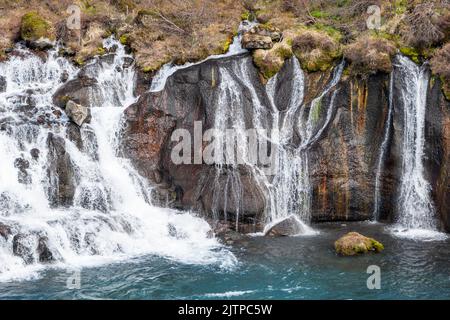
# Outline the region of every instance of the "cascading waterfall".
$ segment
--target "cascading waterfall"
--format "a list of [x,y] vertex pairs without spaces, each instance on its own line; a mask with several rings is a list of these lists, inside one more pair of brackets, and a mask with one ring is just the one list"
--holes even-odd
[[[225,133],[227,129],[233,129],[237,136],[245,137],[248,126],[243,108],[244,103],[242,90],[247,90],[250,94],[252,104],[251,117],[252,125],[257,133],[257,140],[270,143],[273,153],[276,148],[273,171],[269,173],[265,172],[261,166],[249,161],[253,155],[248,154],[250,142],[244,139],[240,140],[238,147],[243,155],[246,167],[251,174],[258,187],[263,190],[266,198],[266,229],[278,221],[292,215],[297,219],[302,228],[302,234],[311,234],[315,232],[306,224],[310,222],[310,206],[311,188],[309,180],[308,161],[308,148],[317,141],[331,120],[334,109],[335,90],[332,94],[324,123],[319,127],[315,118],[311,113],[324,97],[335,87],[341,76],[343,68],[343,63],[337,66],[332,79],[323,92],[308,106],[302,105],[304,93],[304,76],[297,58],[292,58],[293,73],[291,94],[288,107],[282,111],[276,106],[275,100],[278,79],[277,75],[270,79],[266,86],[267,97],[270,103],[269,108],[263,104],[249,76],[250,73],[248,67],[251,62],[251,58],[245,58],[231,63],[231,69],[219,68],[220,79],[218,103],[214,114],[215,118],[214,127],[218,133]],[[240,174],[237,167],[231,168],[217,165],[214,193],[216,203],[222,199],[235,199],[234,207],[240,208],[242,200],[242,188],[240,182]],[[295,130],[299,130],[303,139],[301,145],[295,147],[292,140]],[[303,121],[298,122],[294,120],[299,112],[304,115],[310,114]],[[221,178],[226,171],[227,178],[225,190],[223,190]],[[224,136],[215,143],[224,144]],[[238,224],[239,209],[237,210],[236,224]],[[232,196],[228,197],[226,192],[231,192]]]
[[430,74],[427,65],[419,67],[409,59],[403,56],[398,56],[395,66],[401,85],[401,99],[403,106],[404,127],[403,132],[402,159],[402,173],[400,191],[398,205],[398,224],[395,228],[400,231],[398,234],[408,236],[429,236],[436,232],[437,228],[434,205],[430,196],[431,187],[424,177],[423,156],[424,156],[425,130],[425,118],[427,93]]
[[[42,59],[25,49],[19,47],[9,60],[0,64],[0,75],[6,80],[6,89],[0,96],[0,167],[0,227],[6,227],[9,234],[0,237],[0,281],[34,276],[50,261],[54,267],[73,268],[115,261],[146,254],[155,254],[182,262],[205,264],[217,263],[225,267],[234,265],[235,257],[219,245],[215,239],[208,236],[210,228],[206,222],[189,214],[154,207],[150,203],[151,186],[134,170],[129,161],[118,156],[118,139],[123,109],[137,99],[133,96],[134,76],[133,66],[126,63],[132,57],[125,54],[123,46],[115,39],[107,39],[103,45],[109,49],[116,48],[113,59],[97,58],[85,68],[86,74],[97,79],[96,89],[91,91],[91,101],[97,103],[91,108],[92,119],[90,124],[83,124],[81,131],[82,149],[67,137],[68,118],[52,104],[52,95],[61,84],[63,75],[73,78],[79,72],[66,59],[57,56],[57,50],[49,51],[47,59]],[[51,168],[54,149],[59,150],[75,183],[73,203],[56,206],[50,201],[51,195],[64,183],[58,175],[64,173]]]

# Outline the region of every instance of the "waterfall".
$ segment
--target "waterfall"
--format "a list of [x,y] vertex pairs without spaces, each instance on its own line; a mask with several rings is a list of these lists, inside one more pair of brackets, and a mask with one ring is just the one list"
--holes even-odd
[[400,235],[410,236],[427,237],[436,233],[437,227],[434,205],[430,196],[431,188],[428,182],[424,176],[423,157],[424,157],[426,100],[430,74],[427,65],[419,67],[409,59],[403,56],[398,56],[396,65],[395,66],[401,86],[400,96],[403,108],[404,127],[403,130],[402,159],[402,170],[400,190],[397,208],[398,214],[398,220],[396,228]]
[[[80,71],[63,58],[58,56],[57,49],[49,51],[47,58],[41,58],[24,48],[18,47],[7,61],[0,63],[0,74],[6,81],[6,90],[0,93],[0,191],[0,231],[8,231],[0,235],[0,281],[38,276],[40,271],[48,265],[64,268],[75,268],[112,262],[148,254],[153,254],[185,263],[206,264],[218,264],[223,267],[233,266],[236,258],[209,235],[211,229],[205,221],[190,214],[151,206],[150,199],[151,186],[135,171],[129,160],[120,157],[117,153],[123,110],[137,98],[133,96],[134,70],[126,61],[132,58],[126,54],[122,45],[111,37],[105,40],[104,47],[116,51],[112,59],[97,57],[82,70],[86,75],[97,78],[97,86],[90,91],[90,100],[95,102],[91,109],[92,119],[90,124],[83,124],[80,130],[82,148],[69,137],[71,122],[52,102],[52,96],[63,83],[63,78],[73,79]],[[73,199],[63,201],[58,191],[70,192],[69,184],[73,186]]]
[[380,153],[377,164],[377,168],[375,182],[374,207],[373,214],[373,218],[375,221],[379,221],[380,217],[381,195],[380,191],[381,181],[381,175],[384,167],[383,166],[385,160],[385,156],[387,151],[388,145],[391,129],[392,116],[393,108],[394,84],[394,72],[392,72],[390,77],[389,92],[388,113],[386,121],[386,127],[383,138],[381,146]]
[[[264,192],[266,203],[264,215],[266,222],[266,230],[279,221],[293,215],[302,227],[304,235],[316,233],[308,226],[310,221],[312,188],[309,179],[308,150],[319,138],[331,121],[334,110],[334,103],[337,90],[334,90],[342,74],[344,66],[343,62],[335,68],[332,79],[321,94],[308,105],[303,103],[305,86],[303,72],[298,61],[295,57],[290,60],[292,76],[288,106],[284,110],[276,105],[277,88],[281,81],[277,75],[270,79],[265,87],[268,104],[262,98],[250,77],[249,67],[252,58],[247,57],[231,62],[231,68],[219,67],[220,81],[218,88],[218,100],[214,114],[214,128],[217,132],[225,134],[226,130],[232,128],[238,136],[245,137],[247,129],[251,126],[256,129],[256,141],[262,141],[270,145],[274,165],[271,172],[266,172],[262,166],[250,161],[245,161],[245,167],[251,174],[258,188]],[[221,199],[235,199],[234,207],[238,209],[235,216],[237,225],[242,203],[242,187],[239,167],[217,165],[213,190],[216,207]],[[313,115],[314,109],[334,89],[327,107],[325,120],[320,124]],[[253,156],[248,153],[250,141],[240,138],[238,147],[244,155],[244,159],[249,159]],[[251,98],[251,110],[244,111],[244,97]],[[294,134],[299,131],[303,142],[296,146],[294,142]],[[223,144],[226,137],[222,136],[216,143]],[[225,184],[220,178],[224,176],[228,177]],[[305,120],[296,120],[300,113]]]

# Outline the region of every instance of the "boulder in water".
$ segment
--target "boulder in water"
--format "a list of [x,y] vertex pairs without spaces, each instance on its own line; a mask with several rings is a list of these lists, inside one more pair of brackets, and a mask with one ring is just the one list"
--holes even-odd
[[39,262],[43,263],[47,263],[55,261],[55,258],[48,246],[48,238],[45,236],[39,238],[37,250],[39,259]]
[[67,115],[73,122],[79,126],[82,126],[83,123],[89,123],[91,118],[91,116],[90,109],[74,102],[70,100],[70,101],[67,102],[65,109]]
[[289,215],[291,216],[285,218],[280,221],[275,223],[264,235],[272,237],[289,236],[294,236],[303,233],[305,229],[301,222],[293,215]]
[[366,237],[356,232],[350,232],[338,239],[334,244],[336,252],[340,254],[345,256],[349,256],[356,255],[362,253],[366,253],[370,251],[374,252],[378,252],[383,251],[384,247],[381,243],[374,239]]

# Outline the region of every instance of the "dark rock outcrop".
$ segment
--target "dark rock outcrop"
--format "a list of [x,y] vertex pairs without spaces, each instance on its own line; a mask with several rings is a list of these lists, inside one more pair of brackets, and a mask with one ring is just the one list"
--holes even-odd
[[267,236],[273,237],[288,236],[293,236],[301,234],[304,230],[304,228],[299,220],[293,215],[289,216],[276,223],[264,234]]
[[11,228],[5,224],[4,224],[0,222],[0,236],[2,237],[6,240],[8,240],[8,238],[11,234]]
[[73,199],[75,192],[75,182],[74,171],[70,157],[65,148],[65,140],[62,138],[51,133],[49,133],[47,139],[47,145],[49,150],[48,157],[48,167],[47,171],[49,182],[49,187],[47,191],[50,202],[52,206],[69,206],[73,204]]
[[[232,68],[234,62],[242,69],[247,55],[218,60],[210,60],[195,66],[177,71],[168,80],[164,89],[158,93],[145,92],[137,102],[126,110],[126,127],[123,133],[123,154],[133,160],[139,171],[157,185],[156,189],[170,205],[181,209],[198,211],[209,217],[233,223],[236,216],[243,225],[259,225],[266,208],[266,191],[260,187],[246,166],[218,168],[204,163],[174,165],[170,158],[171,152],[178,141],[170,141],[171,133],[177,129],[184,129],[194,137],[194,121],[200,121],[204,131],[214,126],[214,118],[218,103],[221,77],[220,68],[228,70],[236,84],[235,92],[242,97],[243,122],[249,129],[252,125],[254,107],[248,85]],[[404,121],[401,97],[396,92],[400,92],[400,85],[394,76],[394,94],[391,122],[388,122],[389,104],[389,74],[379,73],[363,78],[343,76],[338,85],[322,98],[315,126],[324,130],[307,149],[309,160],[309,173],[312,189],[311,216],[313,221],[334,221],[365,220],[373,218],[375,189],[378,161],[388,124],[390,129],[380,175],[379,219],[386,221],[394,221],[402,167],[402,148]],[[448,138],[450,130],[449,103],[444,97],[440,89],[441,85],[438,78],[429,89],[427,105],[426,126],[425,174],[433,189],[432,196],[444,227],[450,231],[449,200],[449,162],[450,143]],[[289,103],[293,80],[291,60],[287,60],[277,76],[275,103],[280,111],[285,111]],[[322,92],[333,76],[330,72],[305,73],[305,94],[303,103],[307,105]],[[258,71],[251,63],[245,69],[252,87],[267,111],[260,116],[262,122],[270,126],[270,104],[264,87],[258,77]],[[232,195],[227,188],[234,181],[239,181],[239,195]],[[293,144],[298,145],[303,138],[294,131]],[[326,122],[328,110],[331,110],[330,121]],[[192,149],[192,158],[196,151]]]
[[61,108],[65,108],[65,107],[69,100],[71,100],[76,103],[87,107],[91,107],[90,93],[96,89],[97,83],[97,79],[81,74],[76,78],[68,81],[57,90],[53,96],[53,103]]
[[6,87],[7,85],[6,80],[4,76],[0,76],[0,93],[1,93],[6,91]]

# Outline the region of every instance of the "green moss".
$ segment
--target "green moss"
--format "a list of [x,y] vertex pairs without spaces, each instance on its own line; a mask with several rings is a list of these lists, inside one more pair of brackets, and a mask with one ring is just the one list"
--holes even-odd
[[380,252],[385,249],[383,244],[379,242],[374,239],[370,238],[371,242],[371,246],[375,251]]
[[406,12],[408,3],[408,0],[395,0],[394,2],[395,14],[402,14]]
[[230,37],[228,38],[223,42],[222,47],[222,53],[224,53],[228,52],[229,48],[233,41],[233,39],[234,38]]
[[54,38],[50,31],[52,26],[36,12],[31,12],[26,14],[22,17],[21,26],[21,35],[22,39],[32,41],[37,40],[41,38],[45,38],[52,39]]
[[311,116],[314,123],[317,123],[320,117],[322,106],[322,99],[319,99],[311,108]]
[[128,35],[124,34],[120,36],[119,40],[122,45],[127,45],[129,44],[129,40]]
[[90,15],[93,15],[97,13],[97,11],[94,5],[88,0],[83,0],[82,3],[81,9],[83,13]]
[[342,35],[340,31],[335,28],[331,26],[320,23],[316,23],[311,26],[308,28],[313,29],[319,31],[325,32],[326,33],[331,37],[338,42],[340,42],[342,38]]
[[82,57],[78,57],[74,59],[75,65],[76,63],[79,67],[80,66],[84,65],[84,59]]
[[330,14],[327,12],[319,10],[314,10],[310,12],[312,13],[311,14],[314,18],[318,18],[318,19],[322,18],[326,18],[330,17]]
[[249,11],[245,11],[245,12],[241,14],[241,20],[245,21],[243,20],[254,21],[256,19],[255,14]]
[[401,47],[400,50],[401,53],[408,57],[413,61],[418,64],[420,63],[420,55],[416,48],[408,47]]
[[106,52],[104,48],[102,47],[98,47],[96,53],[96,54],[100,55],[104,55]]

